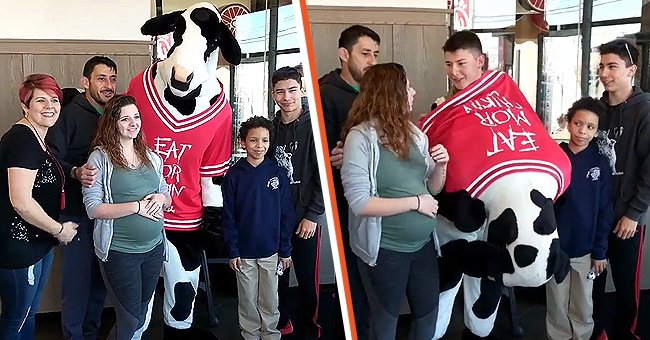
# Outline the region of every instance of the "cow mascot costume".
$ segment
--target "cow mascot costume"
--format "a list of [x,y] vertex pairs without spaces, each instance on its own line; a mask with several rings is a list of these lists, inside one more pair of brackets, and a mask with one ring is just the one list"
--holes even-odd
[[440,299],[436,338],[442,337],[448,326],[455,297],[463,280],[466,330],[463,338],[478,338],[488,336],[493,327],[503,286],[520,286],[535,287],[543,285],[555,274],[555,279],[561,282],[569,271],[568,257],[560,249],[552,202],[566,190],[569,183],[571,166],[569,159],[547,132],[542,123],[512,79],[500,71],[487,71],[479,79],[444,102],[420,121],[420,127],[428,136],[430,145],[443,144],[448,150],[450,158],[444,192],[439,197],[439,223],[436,233],[441,245],[440,272]]
[[164,264],[162,274],[165,288],[163,309],[165,325],[165,339],[209,339],[213,336],[192,327],[194,301],[196,296],[199,278],[201,250],[205,247],[216,247],[204,230],[204,215],[219,216],[222,200],[220,187],[221,181],[228,168],[232,152],[232,111],[222,85],[216,78],[219,49],[227,62],[236,66],[241,60],[241,48],[228,28],[223,22],[215,6],[209,3],[199,3],[185,9],[149,19],[140,30],[145,35],[158,36],[173,32],[174,45],[170,49],[166,59],[152,65],[131,80],[127,92],[135,98],[142,118],[142,128],[152,149],[160,155],[164,162],[164,174],[172,199],[172,205],[165,213],[164,226],[167,238],[167,260]]

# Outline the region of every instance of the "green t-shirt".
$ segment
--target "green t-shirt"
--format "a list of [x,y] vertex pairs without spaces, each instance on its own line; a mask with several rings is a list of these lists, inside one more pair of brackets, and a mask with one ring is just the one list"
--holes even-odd
[[[379,198],[396,198],[416,196],[429,193],[428,189],[425,184],[424,179],[427,167],[425,158],[416,146],[412,145],[409,150],[409,154],[407,160],[401,160],[384,146],[380,146],[380,155],[377,172],[377,186]],[[407,252],[414,252],[420,249],[430,241],[436,225],[436,219],[431,218],[416,211],[409,211],[402,213],[382,218],[382,230],[380,247],[394,251]]]
[[[132,214],[127,216],[115,219],[113,223],[114,230],[110,250],[114,250],[126,253],[144,253],[150,251],[162,241],[163,220],[154,221],[136,214]],[[117,167],[114,168],[111,179],[111,189],[113,202],[118,203],[131,202],[140,200],[147,195],[158,191],[160,180],[158,174],[151,168],[143,165],[136,169],[125,169]],[[140,208],[144,209],[144,205]]]

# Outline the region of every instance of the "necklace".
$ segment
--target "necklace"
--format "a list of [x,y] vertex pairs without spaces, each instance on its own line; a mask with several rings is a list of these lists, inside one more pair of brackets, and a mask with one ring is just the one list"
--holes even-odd
[[65,210],[65,174],[61,165],[56,158],[51,152],[49,148],[40,135],[34,126],[26,116],[24,119],[26,120],[30,127],[35,133],[40,144],[43,146],[46,153],[50,158],[55,166],[60,176],[61,180],[61,195],[60,197],[61,201],[60,206],[61,204],[61,210]]
[[137,169],[138,167],[138,161],[139,159],[137,155],[134,150],[132,157],[129,158],[131,159],[127,159],[127,157],[124,157],[128,167],[132,169]]

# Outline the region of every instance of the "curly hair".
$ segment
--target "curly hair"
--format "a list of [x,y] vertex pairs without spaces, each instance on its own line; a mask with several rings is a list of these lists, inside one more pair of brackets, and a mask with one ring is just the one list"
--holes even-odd
[[366,72],[361,80],[359,94],[353,103],[341,135],[343,141],[351,129],[361,123],[374,120],[378,123],[377,127],[381,143],[395,153],[402,160],[407,159],[409,152],[409,147],[413,141],[413,126],[409,118],[409,108],[407,88],[407,76],[403,66],[396,63],[385,63],[373,66]]
[[566,115],[567,122],[571,122],[574,116],[577,111],[582,110],[588,111],[593,113],[599,117],[599,121],[603,121],[605,116],[607,112],[607,108],[604,103],[599,100],[589,97],[583,97],[572,104],[568,111]]
[[272,122],[266,118],[262,116],[253,116],[241,124],[238,135],[238,140],[245,141],[249,131],[256,128],[263,128],[268,129],[270,136],[273,129]]
[[[127,162],[123,155],[118,128],[118,123],[122,108],[129,105],[136,105],[135,99],[127,95],[116,95],[107,102],[103,113],[100,119],[95,137],[92,143],[92,148],[101,147],[108,155],[114,166],[122,168],[128,168]],[[133,142],[135,152],[140,159],[142,163],[151,168],[152,164],[146,153],[152,150],[146,143],[144,133],[141,129]]]

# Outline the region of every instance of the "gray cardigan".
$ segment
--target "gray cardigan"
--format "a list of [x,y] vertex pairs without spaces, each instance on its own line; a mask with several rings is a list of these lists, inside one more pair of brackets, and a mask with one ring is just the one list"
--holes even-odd
[[[113,165],[105,151],[100,148],[95,148],[90,155],[88,160],[88,164],[95,166],[98,172],[96,182],[90,187],[82,187],[83,201],[89,216],[92,216],[97,206],[103,203],[113,204],[110,182],[113,170]],[[93,235],[95,252],[99,259],[105,262],[107,260],[113,234],[113,223],[114,219],[95,219]],[[157,193],[162,193],[169,197],[168,187],[162,174],[162,168],[163,164],[160,156],[153,152],[149,151],[148,156],[156,172],[160,178],[160,185]],[[166,243],[166,237],[163,228],[163,244],[165,248],[165,254],[167,254]]]
[[[348,202],[350,211],[349,220],[350,245],[354,253],[363,261],[371,266],[375,266],[379,250],[382,230],[381,217],[375,216],[360,216],[363,210],[372,196],[377,196],[376,174],[379,161],[379,151],[378,134],[374,123],[364,122],[352,128],[345,139],[343,162],[341,170],[341,175],[345,196]],[[425,158],[427,167],[423,180],[425,183],[433,172],[435,165],[428,152],[428,139],[417,127],[413,126],[414,132],[414,140]],[[438,249],[437,236],[433,233],[433,239]]]

